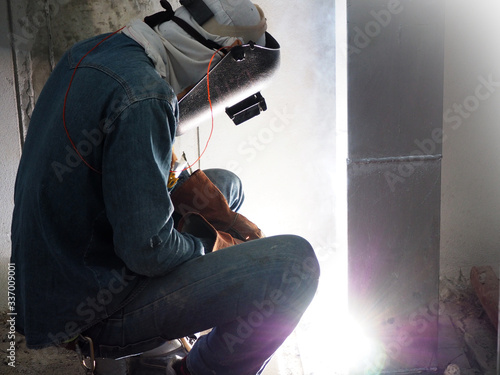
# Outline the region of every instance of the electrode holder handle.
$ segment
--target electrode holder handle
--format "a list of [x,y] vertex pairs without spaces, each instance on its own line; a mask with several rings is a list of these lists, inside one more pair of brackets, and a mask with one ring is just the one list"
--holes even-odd
[[267,105],[265,100],[259,91],[257,93],[230,107],[225,108],[226,113],[234,123],[235,125],[239,125],[244,122],[258,115],[263,111],[267,111]]

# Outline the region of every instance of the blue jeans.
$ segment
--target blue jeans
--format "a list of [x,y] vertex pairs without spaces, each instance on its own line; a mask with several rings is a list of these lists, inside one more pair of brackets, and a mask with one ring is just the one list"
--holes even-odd
[[[198,339],[187,358],[188,368],[193,375],[215,374],[220,375],[253,375],[261,373],[267,361],[293,330],[312,299],[316,290],[319,276],[319,266],[313,250],[307,241],[294,235],[282,235],[251,241],[218,251],[189,261],[179,266],[166,276],[151,279],[142,293],[117,313],[83,333],[93,338],[98,356],[116,358],[152,350],[166,341],[214,328],[209,334]],[[232,207],[239,207],[243,198],[241,184],[235,175],[221,170],[206,170],[206,174],[221,190]]]

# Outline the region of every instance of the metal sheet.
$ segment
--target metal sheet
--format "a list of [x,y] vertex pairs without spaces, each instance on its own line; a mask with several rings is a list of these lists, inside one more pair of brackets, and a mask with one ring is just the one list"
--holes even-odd
[[415,373],[435,369],[437,353],[437,337],[440,215],[440,176],[442,135],[444,50],[443,31],[443,1],[406,2],[374,0],[350,0],[348,8],[348,39],[350,51],[348,65],[348,117],[349,155],[348,176],[349,310],[381,345],[383,356],[379,364],[381,373]]
[[[363,164],[349,164],[348,228],[349,244],[349,307],[354,316],[374,334],[374,338],[382,344],[387,356],[384,368],[388,370],[424,368],[435,366],[437,350],[438,287],[439,277],[440,164],[440,163],[440,160],[378,162]],[[400,172],[403,167],[414,172],[403,177]],[[397,176],[402,178],[395,186],[391,182]]]
[[413,155],[435,155],[441,153],[443,100],[443,21],[440,10],[442,6],[440,1],[434,3],[352,0],[348,11],[349,65],[349,157],[353,159],[366,158],[378,158]]

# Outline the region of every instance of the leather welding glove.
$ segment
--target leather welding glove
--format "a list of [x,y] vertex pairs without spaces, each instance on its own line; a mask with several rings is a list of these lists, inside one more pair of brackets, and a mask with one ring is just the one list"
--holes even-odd
[[188,233],[200,239],[204,245],[206,253],[219,250],[228,247],[243,243],[243,241],[234,238],[229,234],[221,231],[217,231],[203,216],[197,213],[188,213],[182,217],[179,223],[178,230],[184,233]]
[[171,171],[174,167],[175,163],[178,159],[178,158],[173,147],[172,148],[172,154],[171,167]]
[[247,241],[265,237],[260,229],[253,223],[244,216],[231,210],[224,196],[221,192],[201,170],[197,170],[180,186],[172,193],[171,198],[176,212],[182,216],[188,213],[193,212],[201,214],[217,231],[225,232],[234,238],[243,241]]

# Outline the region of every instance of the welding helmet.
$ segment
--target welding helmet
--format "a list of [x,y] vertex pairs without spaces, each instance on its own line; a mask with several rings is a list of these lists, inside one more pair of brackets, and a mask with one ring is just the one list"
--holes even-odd
[[[227,51],[222,48],[223,57],[211,67],[209,76],[205,75],[179,100],[179,122],[176,135],[181,135],[198,126],[204,121],[210,119],[210,104],[208,100],[209,94],[213,112],[218,113],[225,109],[226,113],[236,125],[240,124],[268,109],[266,103],[260,92],[266,86],[279,68],[280,58],[280,45],[264,28],[259,34],[249,35],[243,45],[234,47]],[[222,1],[206,0],[181,0],[180,2],[189,13],[198,25],[208,30],[213,34],[231,33],[231,29],[223,25],[217,25],[213,11],[213,4]],[[161,5],[167,10],[145,18],[145,22],[153,28],[164,21],[173,21],[198,42],[215,51],[223,47],[201,35],[198,31],[186,22],[173,15],[171,5],[165,0],[161,0]],[[211,84],[208,91],[207,80]],[[259,13],[263,17],[261,10],[257,7]],[[256,42],[249,38],[258,40]]]

